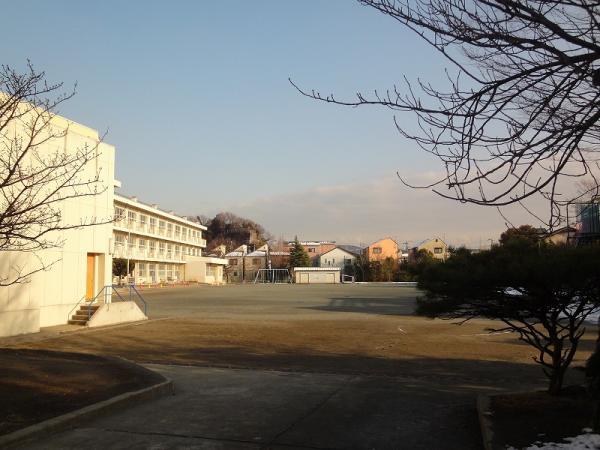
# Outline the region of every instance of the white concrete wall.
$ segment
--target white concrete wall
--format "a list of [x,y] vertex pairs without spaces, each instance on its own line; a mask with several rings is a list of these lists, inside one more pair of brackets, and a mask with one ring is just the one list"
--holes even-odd
[[[49,237],[63,240],[62,247],[40,251],[36,255],[13,252],[0,252],[0,272],[4,277],[19,265],[26,270],[40,267],[40,261],[50,269],[32,275],[28,283],[0,288],[0,336],[5,336],[38,331],[40,327],[67,323],[69,311],[86,293],[87,253],[96,253],[96,292],[110,282],[112,262],[109,246],[112,229],[111,222],[100,225],[69,230]],[[86,144],[90,147],[98,146],[96,158],[89,162],[80,175],[81,179],[89,179],[99,170],[102,192],[97,195],[67,199],[56,204],[61,211],[63,224],[78,224],[92,220],[110,221],[113,214],[113,187],[115,150],[113,146],[99,142],[98,133],[94,130],[57,116],[53,120],[53,125],[59,129],[69,128],[66,136],[59,139],[52,139],[39,147],[41,151],[73,153]]]
[[92,316],[87,325],[89,327],[96,327],[136,321],[147,320],[147,318],[135,302],[131,301],[117,301],[101,305],[99,309]]
[[[209,257],[191,257],[186,261],[185,268],[185,281],[190,281],[208,284],[224,284],[223,278],[224,268],[227,264],[227,260],[219,258]],[[207,275],[207,265],[213,265],[213,275]]]
[[312,268],[294,268],[294,282],[298,284],[335,284],[340,283],[340,270],[337,268],[333,268],[329,270],[324,269],[320,270],[309,270]]

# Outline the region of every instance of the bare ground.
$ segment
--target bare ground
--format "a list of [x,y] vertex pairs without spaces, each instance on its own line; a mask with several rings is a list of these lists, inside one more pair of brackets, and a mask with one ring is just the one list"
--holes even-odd
[[[514,334],[489,335],[486,329],[495,324],[488,321],[474,321],[460,326],[449,322],[408,316],[370,316],[343,320],[287,320],[253,321],[205,319],[175,319],[151,321],[140,325],[103,330],[94,332],[69,334],[39,342],[18,345],[28,348],[46,349],[118,356],[141,363],[178,364],[344,373],[360,373],[399,376],[424,376],[440,373],[475,376],[520,378],[513,367],[510,373],[486,373],[484,361],[517,363],[531,376],[541,375],[541,370],[531,361],[534,353],[530,347],[519,342]],[[585,361],[593,344],[594,336],[590,333],[583,341],[575,365]]]
[[162,381],[163,377],[146,369],[121,361],[88,355],[25,349],[0,349],[0,364],[2,371],[0,382],[0,434],[4,434],[112,397],[123,393],[140,389]]

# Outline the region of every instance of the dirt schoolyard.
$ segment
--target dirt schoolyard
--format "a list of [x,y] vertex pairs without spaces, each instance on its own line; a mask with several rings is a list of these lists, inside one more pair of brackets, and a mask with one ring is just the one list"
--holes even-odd
[[[404,376],[431,376],[442,373],[503,379],[515,379],[515,390],[520,380],[543,381],[541,370],[532,361],[533,351],[510,333],[489,334],[488,329],[500,325],[494,321],[476,320],[460,325],[447,321],[426,319],[412,314],[418,292],[413,288],[394,285],[233,285],[221,287],[198,286],[147,290],[143,293],[148,303],[150,319],[163,319],[130,326],[101,330],[90,333],[67,334],[50,340],[24,345],[28,347],[120,356],[138,362],[218,366],[323,372],[377,374]],[[574,366],[584,361],[592,348],[595,337],[591,331],[583,340]],[[499,369],[501,363],[509,364],[506,373]]]
[[[185,446],[219,442],[227,447],[235,440],[248,448],[277,448],[278,444],[303,448],[437,448],[481,448],[481,439],[475,406],[476,395],[545,388],[543,370],[531,360],[535,353],[510,333],[489,334],[488,330],[501,324],[478,319],[459,326],[451,322],[417,317],[413,315],[417,289],[390,284],[346,285],[232,285],[221,287],[196,286],[143,290],[151,321],[84,332],[64,333],[40,340],[20,340],[8,345],[19,348],[44,349],[118,356],[150,366],[174,379],[184,393],[98,424],[58,436],[56,446],[73,448],[92,431],[107,441],[129,439],[128,446],[156,444],[158,437],[146,430],[158,428],[166,446],[185,441]],[[595,329],[584,336],[574,365],[581,365],[594,347]],[[149,424],[148,417],[157,417],[154,409],[173,413]],[[567,378],[581,383],[582,373],[572,370]],[[242,418],[254,415],[262,411],[254,425]]]

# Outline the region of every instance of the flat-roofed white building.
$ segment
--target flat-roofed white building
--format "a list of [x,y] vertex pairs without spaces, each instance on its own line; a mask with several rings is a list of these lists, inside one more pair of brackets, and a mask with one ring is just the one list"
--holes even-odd
[[[138,283],[189,281],[214,284],[222,283],[225,259],[201,256],[206,244],[202,234],[207,229],[199,224],[149,205],[115,194],[115,188],[121,185],[115,178],[115,147],[102,141],[97,131],[57,115],[46,115],[47,125],[38,132],[35,149],[19,158],[26,169],[34,169],[45,175],[57,161],[76,160],[78,164],[66,194],[55,187],[61,179],[60,165],[55,169],[56,177],[48,175],[40,179],[37,190],[23,190],[35,204],[35,195],[50,195],[43,205],[50,201],[52,206],[45,210],[49,221],[55,220],[58,227],[43,236],[49,244],[23,251],[15,237],[13,247],[0,253],[0,278],[5,285],[0,288],[0,337],[36,332],[42,327],[65,324],[69,322],[97,326],[126,321],[146,319],[144,314],[133,301],[115,301],[112,285],[112,257],[129,258],[136,262],[135,278]],[[0,150],[4,161],[15,161],[12,152],[18,151],[20,142],[27,142],[31,137],[29,114],[35,114],[37,109],[24,105],[28,110],[6,126],[0,133]],[[0,211],[9,211],[12,196],[19,194],[9,186],[0,197]],[[10,284],[20,273],[25,277],[18,283]],[[81,196],[75,189],[83,185]],[[85,310],[81,319],[78,308]],[[29,227],[36,230],[34,221]],[[85,159],[75,159],[83,154]]]
[[151,205],[141,202],[135,197],[127,197],[115,194],[114,200],[113,257],[125,259],[135,263],[133,274],[135,284],[175,283],[185,281],[192,281],[211,284],[219,284],[223,282],[223,267],[228,263],[224,259],[202,256],[202,251],[207,247],[202,233],[207,230],[205,226],[161,209],[156,205]]
[[[110,242],[112,234],[113,192],[115,149],[112,145],[102,142],[97,131],[59,116],[53,116],[49,125],[61,136],[43,141],[36,149],[42,155],[62,154],[72,155],[84,148],[93,149],[94,155],[76,175],[82,180],[93,179],[97,173],[99,177],[97,194],[58,200],[53,207],[61,212],[61,225],[74,225],[95,221],[103,224],[51,232],[50,240],[58,239],[64,243],[60,246],[32,252],[6,251],[0,252],[0,277],[10,277],[15,268],[23,268],[26,272],[45,265],[47,269],[31,274],[27,282],[0,287],[0,337],[38,331],[42,327],[67,323],[74,307],[83,299],[92,298],[106,285],[111,283],[112,263],[110,252]],[[12,136],[28,136],[26,132],[15,128],[0,135],[0,143]]]

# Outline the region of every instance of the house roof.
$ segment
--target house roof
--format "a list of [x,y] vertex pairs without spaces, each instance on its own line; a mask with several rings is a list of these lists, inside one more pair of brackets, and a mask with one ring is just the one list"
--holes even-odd
[[[305,241],[299,241],[300,244],[304,246],[314,246],[326,244],[335,244],[335,241],[322,241],[312,240],[309,240]],[[286,243],[289,247],[289,245],[293,245],[295,241],[286,241]]]
[[578,230],[577,229],[571,226],[565,226],[548,233],[547,232],[547,236],[554,236],[554,235],[566,232],[575,232]]
[[398,245],[398,244],[395,239],[392,238],[388,236],[389,237],[385,237],[372,242],[372,243],[367,246],[369,247],[377,243],[387,239],[391,240]]
[[413,248],[417,248],[421,246],[427,242],[432,241],[437,239],[439,241],[445,245],[448,245],[440,238],[437,237],[433,238],[428,238],[423,240],[416,243]]
[[348,252],[358,256],[358,255],[362,254],[363,250],[363,248],[359,246],[355,245],[350,245],[342,244],[344,245],[339,245],[338,247],[343,249]]
[[334,251],[335,250],[340,250],[348,254],[349,255],[354,257],[358,255],[345,249],[340,246],[338,246],[326,252],[325,252],[320,255],[322,257]]

